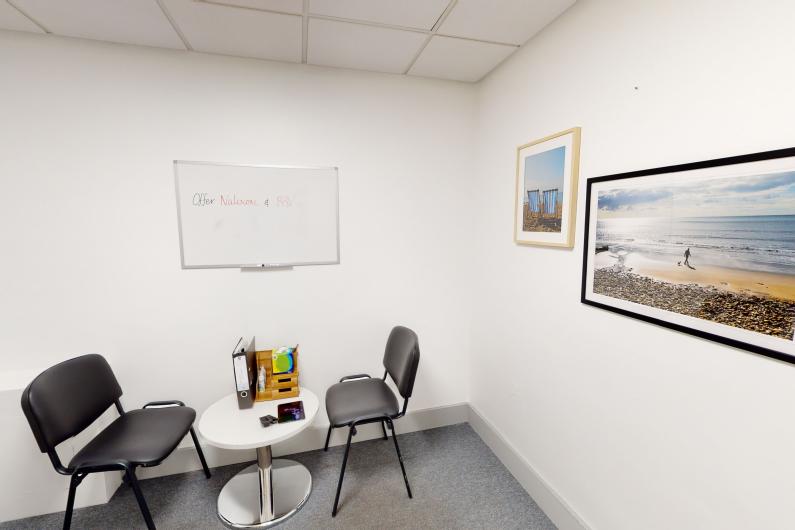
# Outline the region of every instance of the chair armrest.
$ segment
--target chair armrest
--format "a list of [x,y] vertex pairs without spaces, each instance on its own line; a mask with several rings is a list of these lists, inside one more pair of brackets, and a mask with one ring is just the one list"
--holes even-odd
[[186,406],[183,402],[176,400],[170,400],[168,401],[154,401],[146,404],[141,408],[145,409],[149,407],[161,407],[182,406]]
[[368,374],[355,374],[357,375],[352,375],[346,376],[340,379],[339,382],[343,382],[347,380],[358,379],[366,378],[370,378],[372,377]]

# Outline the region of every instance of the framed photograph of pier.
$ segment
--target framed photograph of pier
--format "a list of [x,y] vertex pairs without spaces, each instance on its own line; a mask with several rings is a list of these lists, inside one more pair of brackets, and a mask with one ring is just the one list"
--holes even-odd
[[593,178],[587,181],[585,239],[581,299],[583,303],[795,364],[795,148],[779,150]]
[[550,246],[572,248],[574,243],[574,227],[576,215],[576,204],[580,139],[580,127],[575,127],[517,147],[517,163],[514,234],[514,241],[518,244]]

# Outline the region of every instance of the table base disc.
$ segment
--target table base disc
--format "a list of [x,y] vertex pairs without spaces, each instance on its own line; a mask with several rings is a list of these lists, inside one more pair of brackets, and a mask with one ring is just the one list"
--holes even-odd
[[296,513],[304,504],[311,493],[312,481],[310,472],[300,463],[285,459],[273,459],[272,464],[272,478],[274,513],[274,520],[261,523],[259,518],[260,500],[260,492],[258,468],[256,464],[246,467],[228,481],[221,491],[218,498],[218,516],[227,527],[238,529],[255,528],[266,528],[282,522]]

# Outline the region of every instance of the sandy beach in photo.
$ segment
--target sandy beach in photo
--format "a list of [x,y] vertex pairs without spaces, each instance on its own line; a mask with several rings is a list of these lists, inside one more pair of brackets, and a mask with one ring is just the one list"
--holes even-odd
[[554,215],[546,216],[535,214],[530,211],[528,204],[523,204],[523,230],[529,232],[553,232],[557,233],[561,232],[562,220],[561,207]]
[[593,289],[594,293],[621,299],[786,339],[792,340],[795,321],[795,277],[784,274],[743,270],[712,266],[696,266],[694,259],[689,268],[680,261],[671,263],[655,259],[618,247],[611,250],[596,250]]
[[[791,275],[761,271],[753,271],[706,265],[701,265],[692,269],[676,262],[667,262],[650,259],[638,253],[627,253],[624,257],[623,266],[631,272],[665,282],[676,284],[697,284],[701,286],[709,286],[738,293],[772,297],[795,302],[795,276]],[[606,252],[597,253],[596,268],[613,267],[619,263],[619,256]]]

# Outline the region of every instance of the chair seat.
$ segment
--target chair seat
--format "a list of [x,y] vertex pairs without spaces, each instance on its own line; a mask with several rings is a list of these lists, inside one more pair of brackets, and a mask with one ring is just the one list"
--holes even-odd
[[331,386],[327,391],[325,400],[328,417],[332,425],[339,426],[348,424],[355,420],[387,415],[392,417],[398,413],[398,402],[394,394],[385,382],[381,379],[369,378],[342,382]]
[[195,419],[196,413],[192,408],[181,406],[141,409],[127,412],[115,420],[94,438],[74,456],[70,463],[70,467],[78,467],[88,465],[105,465],[121,461],[144,466],[158,464],[172,452],[188,432]]

